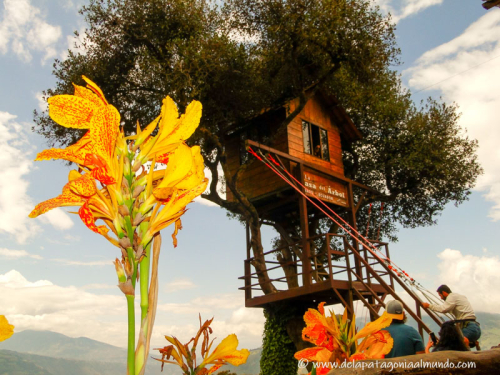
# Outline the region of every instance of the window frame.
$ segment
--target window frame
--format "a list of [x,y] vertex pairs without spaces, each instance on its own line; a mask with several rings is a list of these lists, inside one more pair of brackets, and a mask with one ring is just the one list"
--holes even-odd
[[[330,154],[328,138],[328,131],[325,129],[309,121],[302,119],[302,126],[303,143],[303,147],[304,153],[324,161],[330,162]],[[314,140],[313,131],[313,127],[318,128],[318,137],[321,153],[320,157],[314,154],[314,149],[318,144]],[[310,145],[307,150],[306,142]],[[326,137],[326,141],[325,143],[323,137]]]

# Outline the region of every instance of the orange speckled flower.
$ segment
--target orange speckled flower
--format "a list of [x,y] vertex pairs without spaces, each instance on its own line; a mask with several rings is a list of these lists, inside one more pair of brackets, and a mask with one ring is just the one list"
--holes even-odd
[[[68,128],[89,130],[76,143],[64,149],[51,149],[40,152],[35,160],[63,159],[77,164],[78,170],[71,171],[60,195],[37,205],[29,216],[34,218],[57,207],[72,206],[80,207],[78,213],[83,223],[91,230],[102,235],[121,250],[121,259],[114,262],[120,288],[128,300],[129,338],[135,335],[133,299],[135,295],[136,282],[140,282],[141,302],[141,328],[136,350],[134,340],[128,340],[127,372],[132,375],[144,373],[151,333],[156,308],[149,308],[150,303],[157,304],[157,276],[158,265],[159,247],[155,259],[151,240],[163,229],[174,223],[173,244],[177,246],[176,233],[182,228],[180,218],[186,211],[186,205],[205,191],[208,181],[204,175],[204,165],[199,146],[190,147],[184,142],[194,132],[200,121],[202,105],[195,101],[189,104],[184,115],[179,116],[175,103],[168,96],[164,99],[160,115],[143,130],[137,124],[137,134],[126,138],[120,127],[120,116],[116,108],[107,101],[101,89],[88,78],[84,77],[87,87],[75,85],[74,95],[60,95],[49,98],[49,115],[58,124]],[[166,163],[166,169],[154,170],[157,162]],[[100,220],[105,224],[96,226],[96,220]],[[149,290],[149,280],[156,285]],[[110,230],[116,237],[108,235]],[[176,353],[169,349],[174,358]]]
[[38,154],[36,160],[64,159],[92,169],[97,168],[100,172],[94,172],[94,177],[105,184],[111,184],[117,182],[111,174],[111,169],[114,165],[113,157],[116,139],[119,133],[120,116],[116,108],[108,103],[99,87],[83,75],[83,79],[87,82],[87,87],[75,85],[75,95],[58,95],[48,99],[50,117],[58,124],[68,128],[89,129],[87,133],[75,144],[64,149],[49,149]]
[[[335,363],[339,364],[344,361],[353,361],[367,359],[381,359],[392,349],[393,341],[388,331],[381,331],[391,323],[392,319],[385,311],[380,318],[368,324],[356,333],[355,315],[350,322],[347,316],[347,308],[339,321],[332,311],[329,316],[325,316],[324,303],[318,305],[318,310],[310,309],[304,314],[305,327],[302,333],[304,340],[313,343],[316,347],[304,349],[294,354],[297,360],[303,359],[320,363],[331,363],[330,370]],[[324,369],[316,368],[316,374],[321,374]],[[358,346],[358,339],[363,339]]]

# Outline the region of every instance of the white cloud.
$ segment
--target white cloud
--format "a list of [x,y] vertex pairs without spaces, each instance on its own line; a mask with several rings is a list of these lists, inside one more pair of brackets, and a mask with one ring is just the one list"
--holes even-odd
[[38,92],[34,94],[34,95],[38,103],[38,108],[39,106],[40,111],[47,111],[48,107],[48,104],[46,100],[44,100],[42,92]]
[[[118,294],[93,294],[91,290],[105,290],[113,286],[105,284],[90,284],[82,287],[68,286],[58,286],[47,280],[29,281],[15,269],[0,275],[0,304],[3,313],[16,328],[16,332],[28,329],[55,331],[71,337],[83,336],[121,347],[125,346],[127,334],[126,323],[126,305],[124,297]],[[203,321],[215,317],[212,326],[218,344],[227,334],[236,333],[240,341],[240,347],[255,348],[261,345],[264,320],[262,309],[248,309],[244,307],[244,301],[241,295],[236,293],[198,298],[186,304],[160,304],[152,339],[152,348],[166,345],[164,335],[175,335],[183,342],[187,342],[197,331],[199,327],[198,315],[201,311]],[[171,307],[182,308],[175,314],[169,314]],[[139,298],[136,298],[136,310],[138,311]],[[240,301],[237,305],[234,300]]]
[[[0,147],[1,151],[0,156],[0,233],[5,232],[15,237],[19,243],[24,243],[29,237],[37,234],[41,229],[34,220],[29,218],[28,215],[35,205],[27,193],[29,183],[26,178],[29,173],[33,168],[33,164],[30,145],[25,134],[25,129],[29,129],[29,125],[19,123],[15,121],[16,116],[0,111]],[[74,224],[64,211],[57,209],[43,219],[58,229],[67,229]]]
[[262,309],[251,309],[240,306],[238,309],[234,310],[227,319],[221,319],[219,314],[214,314],[214,310],[204,308],[202,312],[199,308],[193,308],[189,310],[183,310],[182,314],[191,316],[196,319],[195,324],[171,325],[165,325],[159,324],[155,325],[154,331],[151,339],[152,347],[159,347],[165,345],[164,335],[172,335],[177,337],[182,342],[188,342],[191,337],[198,331],[199,326],[198,313],[200,313],[203,321],[215,317],[211,325],[213,332],[212,338],[217,338],[215,345],[228,335],[233,333],[237,335],[240,343],[239,348],[245,348],[252,349],[262,346],[262,336],[265,320]]
[[11,259],[15,259],[27,257],[39,260],[43,259],[40,255],[32,254],[31,254],[24,250],[13,250],[4,248],[0,248],[0,257],[8,258]]
[[112,289],[116,289],[117,287],[116,285],[95,283],[93,284],[89,284],[82,287],[81,288],[81,289],[88,290],[90,289],[95,290]]
[[[215,317],[211,326],[214,330],[214,337],[221,339],[232,333],[236,334],[240,342],[247,346],[240,347],[256,348],[262,345],[262,335],[265,320],[262,309],[252,309],[244,307],[244,300],[241,293],[226,293],[228,294],[207,295],[195,298],[187,303],[167,303],[158,305],[158,311],[164,313],[175,314],[175,316],[188,316],[198,320],[198,314],[201,314],[202,320],[209,319]],[[197,325],[188,324],[181,326],[177,325],[173,326],[155,326],[154,333],[152,339],[152,343],[161,343],[164,335],[174,335],[187,342],[194,334],[199,329]],[[192,323],[199,323],[195,321]]]
[[70,260],[66,259],[55,258],[50,260],[60,263],[64,265],[68,265],[87,266],[108,266],[112,264],[113,264],[111,260],[88,261],[87,262]]
[[4,0],[3,5],[4,9],[2,21],[0,23],[0,50],[3,54],[7,53],[10,48],[23,62],[29,62],[32,58],[31,51],[45,52],[42,61],[42,65],[48,59],[57,55],[55,46],[62,34],[61,27],[52,25],[46,22],[40,9],[32,5],[30,0]]
[[166,293],[171,293],[183,290],[186,290],[196,288],[196,285],[190,280],[186,278],[181,278],[183,279],[177,279],[170,282],[166,284],[164,289]]
[[11,270],[5,274],[0,276],[0,287],[7,288],[17,289],[18,288],[27,288],[45,286],[54,285],[50,281],[46,280],[39,280],[35,282],[29,282],[22,274],[15,270]]
[[[465,254],[458,250],[447,249],[436,255],[440,261],[438,265],[439,275],[433,278],[433,284],[428,282],[424,285],[437,302],[441,300],[435,291],[440,285],[445,284],[449,286],[452,291],[467,297],[476,312],[498,313],[500,310],[500,291],[497,286],[500,285],[500,258],[497,256],[490,256],[484,253],[480,256]],[[403,290],[397,293],[413,311],[415,307],[415,301]],[[426,303],[427,301],[423,295],[417,294]],[[385,303],[394,298],[389,297]]]
[[[262,309],[258,308],[254,309],[246,308],[243,306],[234,311],[229,319],[225,320],[217,320],[217,316],[213,321],[212,326],[217,337],[221,339],[232,333],[236,334],[240,342],[245,344],[249,350],[262,346],[262,337],[265,320]],[[241,344],[240,347],[244,347]]]
[[453,291],[466,296],[471,303],[475,311],[480,311],[492,313],[498,313],[500,310],[500,291],[497,286],[500,285],[500,258],[497,256],[490,256],[486,255],[478,256],[463,254],[459,250],[446,249],[437,255],[441,262],[438,266],[440,272],[439,281],[439,285],[435,285],[436,289],[440,284],[446,284]]
[[125,346],[127,334],[126,323],[126,305],[124,297],[119,295],[103,294],[97,295],[73,286],[62,287],[45,280],[30,282],[18,271],[12,270],[0,276],[0,306],[2,306],[2,314],[6,315],[17,331],[29,329],[55,331],[73,337],[85,336],[97,340],[120,346]]
[[[70,35],[66,36],[66,47],[68,48],[61,53],[61,60],[66,60],[69,55],[68,50],[76,54],[80,54],[85,55],[88,47],[93,44],[86,38],[86,29],[81,27],[78,32],[78,36],[74,35]],[[84,45],[87,44],[87,47]]]
[[375,0],[375,3],[379,5],[381,9],[385,13],[391,13],[392,18],[393,22],[397,23],[403,19],[417,14],[422,11],[429,7],[442,4],[444,0]]
[[498,109],[500,105],[500,97],[497,92],[500,85],[500,72],[498,65],[500,58],[500,12],[489,12],[471,25],[458,37],[424,54],[417,60],[417,64],[403,73],[409,78],[409,84],[413,89],[422,90],[429,88],[440,90],[441,94],[445,101],[459,103],[461,115],[460,124],[467,131],[469,136],[479,141],[478,158],[486,173],[478,179],[477,190],[484,191],[486,199],[496,203],[489,215],[495,220],[500,220],[500,150],[498,146],[500,139],[500,129],[498,117]]
[[73,222],[69,217],[67,213],[60,208],[56,208],[42,215],[40,220],[47,222],[57,229],[62,230],[67,230],[73,226]]
[[235,309],[241,307],[243,301],[240,293],[229,293],[225,294],[217,294],[209,296],[204,295],[204,296],[195,298],[188,303],[169,303],[158,305],[158,310],[175,313],[175,314],[202,313],[208,312],[214,309],[227,310]]
[[25,177],[33,167],[33,163],[19,148],[27,142],[22,132],[22,126],[13,120],[17,117],[5,112],[0,112],[0,147],[3,150],[0,154],[0,232],[6,232],[14,236],[21,243],[25,242],[28,236],[37,232],[40,228],[27,217],[33,206],[31,201],[27,194],[28,182]]

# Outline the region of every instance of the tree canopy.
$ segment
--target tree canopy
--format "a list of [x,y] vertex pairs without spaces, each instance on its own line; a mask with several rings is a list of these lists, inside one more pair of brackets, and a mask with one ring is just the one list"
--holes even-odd
[[[382,232],[394,240],[395,222],[410,227],[433,224],[438,213],[451,201],[458,204],[464,201],[481,170],[475,156],[476,143],[462,134],[458,122],[457,108],[431,99],[419,109],[411,100],[410,93],[401,87],[400,77],[391,69],[398,63],[399,51],[395,43],[394,28],[389,17],[383,17],[370,1],[326,0],[257,1],[229,0],[220,7],[207,0],[172,1],[160,0],[91,0],[81,11],[89,25],[78,53],[70,51],[67,60],[55,62],[56,87],[45,92],[46,96],[72,92],[71,82],[80,82],[82,73],[89,76],[103,88],[106,95],[122,114],[122,124],[127,132],[132,131],[137,120],[147,125],[157,112],[163,97],[168,94],[184,108],[193,98],[203,103],[203,119],[195,141],[202,146],[206,163],[214,177],[210,192],[206,197],[234,213],[246,216],[253,211],[250,203],[243,198],[239,203],[229,203],[216,191],[216,182],[219,178],[217,167],[221,164],[227,189],[236,190],[235,179],[225,167],[224,137],[227,129],[245,125],[263,109],[283,105],[292,98],[301,98],[301,109],[309,97],[306,90],[314,87],[336,95],[364,136],[364,140],[343,145],[345,175],[384,193],[365,202],[385,200],[387,206]],[[51,144],[70,144],[81,135],[74,131],[55,126],[46,113],[35,113],[35,130],[46,137]],[[367,218],[361,210],[360,223]],[[296,115],[296,110],[287,120]]]

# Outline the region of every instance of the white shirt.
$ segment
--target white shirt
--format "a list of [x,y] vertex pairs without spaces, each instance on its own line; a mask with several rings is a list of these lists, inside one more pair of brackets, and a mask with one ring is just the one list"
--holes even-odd
[[466,297],[462,295],[455,293],[450,293],[447,297],[443,304],[439,305],[435,304],[430,304],[429,309],[433,311],[444,313],[450,313],[454,316],[456,320],[471,319],[476,319],[474,312],[470,303]]

